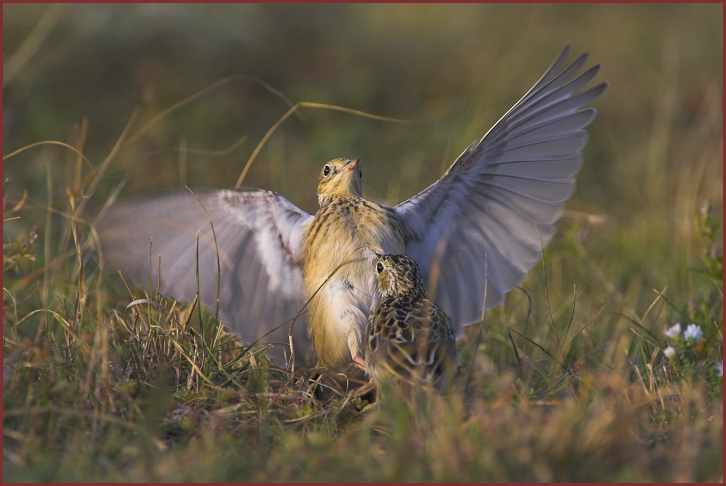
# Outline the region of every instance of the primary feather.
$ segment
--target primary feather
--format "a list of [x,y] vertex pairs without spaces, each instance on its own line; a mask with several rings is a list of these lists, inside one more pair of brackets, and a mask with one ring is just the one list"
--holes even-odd
[[[121,270],[125,278],[139,286],[156,288],[157,280],[161,282],[160,291],[182,301],[193,301],[197,291],[196,272],[198,262],[200,301],[213,311],[219,304],[219,313],[222,323],[246,342],[288,343],[288,323],[305,304],[301,263],[303,250],[302,233],[312,219],[311,215],[299,209],[277,193],[264,190],[252,189],[239,191],[176,192],[127,200],[113,208],[95,223],[101,239],[100,253],[106,265]],[[294,340],[297,355],[312,361],[312,349],[306,335],[306,314],[302,314],[294,326]],[[275,346],[272,355],[282,363],[289,352],[284,346]],[[219,280],[219,299],[217,303],[218,276]],[[159,261],[161,265],[161,275],[159,280]]]
[[[584,53],[559,73],[569,54],[570,46],[566,45],[546,73],[494,126],[481,140],[470,145],[439,180],[417,195],[394,208],[410,238],[406,243],[406,253],[418,262],[425,279],[436,292],[432,296],[451,317],[457,329],[480,320],[484,308],[489,309],[502,302],[506,293],[521,282],[529,269],[540,259],[542,247],[548,244],[555,231],[554,224],[562,214],[565,202],[574,191],[576,175],[582,164],[582,152],[587,140],[586,126],[595,118],[596,110],[583,107],[601,95],[608,87],[606,81],[578,94],[597,74],[599,65],[577,74],[588,58]],[[432,282],[432,269],[437,258],[438,273]]]

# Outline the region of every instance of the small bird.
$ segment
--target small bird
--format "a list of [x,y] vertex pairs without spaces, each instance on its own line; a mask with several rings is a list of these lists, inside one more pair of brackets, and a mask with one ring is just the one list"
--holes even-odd
[[368,335],[365,359],[362,363],[370,376],[379,388],[384,380],[392,379],[395,383],[402,382],[409,386],[418,384],[429,386],[441,391],[447,387],[456,372],[455,330],[449,318],[441,308],[426,297],[424,281],[416,261],[405,255],[387,254],[376,257],[375,269],[382,300],[370,315],[368,322]]
[[[506,293],[521,282],[529,269],[539,260],[542,247],[550,241],[566,200],[571,196],[587,139],[585,128],[596,116],[595,108],[584,108],[608,89],[607,81],[584,90],[598,72],[599,64],[580,73],[588,57],[585,53],[565,67],[570,48],[568,43],[538,82],[504,115],[482,139],[471,144],[436,183],[393,208],[364,198],[361,192],[361,167],[358,160],[334,159],[323,166],[318,183],[319,208],[312,216],[275,192],[259,189],[182,192],[131,199],[111,207],[97,218],[100,258],[104,265],[120,270],[126,279],[140,286],[160,283],[160,292],[183,301],[192,301],[199,291],[200,302],[212,310],[218,309],[222,323],[248,343],[276,343],[268,355],[279,365],[289,365],[294,350],[295,363],[348,369],[363,355],[366,323],[382,297],[372,266],[377,253],[407,254],[417,262],[432,297],[449,316],[458,336],[464,326],[481,321],[482,312],[502,302]],[[293,350],[288,344],[288,332],[296,315],[292,331]],[[299,314],[309,299],[309,312]]]
[[[385,252],[404,252],[406,231],[392,208],[363,198],[361,194],[361,171],[358,160],[335,159],[324,165],[319,178],[318,193],[320,208],[304,231],[302,256],[305,294],[310,297],[308,323],[308,333],[319,359],[318,365],[324,367],[341,368],[362,354],[363,335],[368,316],[381,297],[370,264],[375,255],[373,248],[378,248]],[[335,272],[341,262],[346,263]]]

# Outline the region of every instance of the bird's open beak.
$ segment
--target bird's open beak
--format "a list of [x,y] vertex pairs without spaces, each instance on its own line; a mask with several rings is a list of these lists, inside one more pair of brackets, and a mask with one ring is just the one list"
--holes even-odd
[[345,165],[343,169],[343,172],[354,171],[352,170],[357,170],[359,163],[359,159],[355,159],[350,161]]

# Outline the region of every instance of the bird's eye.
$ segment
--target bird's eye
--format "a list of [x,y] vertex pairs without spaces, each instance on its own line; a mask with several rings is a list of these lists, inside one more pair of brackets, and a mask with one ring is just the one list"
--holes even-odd
[[330,166],[326,164],[324,167],[323,171],[323,175],[326,177],[330,174],[331,170],[331,168]]
[[383,272],[384,268],[383,264],[379,262],[376,267],[377,273],[379,273],[379,274]]

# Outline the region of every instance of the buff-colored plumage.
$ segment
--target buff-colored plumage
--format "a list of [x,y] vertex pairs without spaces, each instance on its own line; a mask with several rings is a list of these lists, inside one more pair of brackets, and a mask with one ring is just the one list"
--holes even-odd
[[162,293],[190,302],[199,291],[200,301],[210,309],[218,308],[222,323],[249,343],[273,343],[270,355],[279,365],[289,364],[288,334],[291,321],[311,298],[309,312],[300,314],[292,331],[296,361],[306,365],[343,366],[362,359],[366,320],[382,298],[371,268],[375,252],[407,254],[418,263],[424,280],[459,335],[463,326],[480,321],[482,312],[502,302],[506,293],[518,284],[540,257],[542,245],[548,244],[565,203],[573,191],[588,133],[583,129],[595,118],[595,109],[586,107],[606,90],[607,82],[588,87],[600,66],[581,71],[588,57],[584,54],[566,66],[569,44],[535,85],[479,140],[469,146],[438,181],[408,200],[391,208],[362,198],[359,162],[336,158],[324,166],[318,185],[319,210],[313,215],[303,211],[275,192],[258,189],[180,192],[121,202],[100,216],[96,224],[100,238],[99,255],[108,268],[120,269],[127,280],[145,288],[160,281]]
[[380,388],[382,381],[389,380],[396,384],[432,386],[441,391],[447,387],[456,371],[455,331],[449,318],[443,310],[426,296],[424,284],[419,267],[413,259],[404,255],[381,255],[376,258],[375,265],[379,288],[382,293],[382,299],[369,317],[365,362],[366,371]]
[[363,354],[362,337],[368,315],[380,298],[371,264],[375,256],[373,248],[379,248],[386,252],[404,252],[404,230],[392,208],[361,198],[361,170],[357,160],[335,159],[325,165],[320,175],[318,189],[320,207],[304,234],[303,270],[305,293],[312,297],[308,319],[308,332],[320,360],[320,366],[341,367],[350,363],[352,358]]

